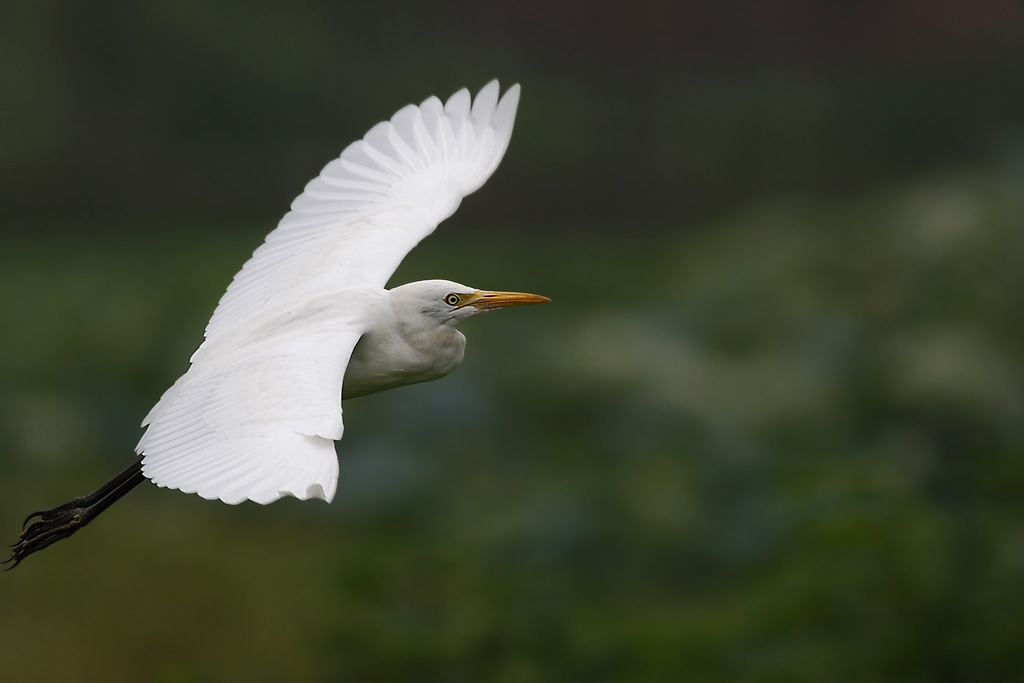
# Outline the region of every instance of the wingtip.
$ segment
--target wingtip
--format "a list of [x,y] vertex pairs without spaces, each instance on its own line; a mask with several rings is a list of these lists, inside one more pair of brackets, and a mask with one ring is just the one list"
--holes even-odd
[[493,110],[498,99],[499,89],[499,82],[495,79],[489,82],[478,92],[473,104],[474,114],[486,113]]
[[472,99],[468,88],[462,88],[449,97],[444,106],[445,113],[458,119],[465,118],[471,109],[471,105]]
[[494,125],[501,135],[506,138],[510,136],[518,106],[521,88],[519,84],[515,83],[506,90],[497,105],[494,117]]
[[[497,90],[500,89],[500,82],[498,78],[494,78],[489,81],[481,88],[481,92],[486,89],[493,89]],[[506,89],[506,92],[513,90],[517,90],[520,88],[520,84],[517,82],[515,82]]]

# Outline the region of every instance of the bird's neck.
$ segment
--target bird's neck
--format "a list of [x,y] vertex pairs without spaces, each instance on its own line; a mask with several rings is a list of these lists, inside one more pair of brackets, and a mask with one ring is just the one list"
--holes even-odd
[[365,334],[354,348],[345,376],[342,395],[347,399],[405,385],[434,380],[447,375],[459,365],[463,358],[466,340],[460,331],[449,325],[426,326],[411,324],[399,318],[389,325],[383,325]]

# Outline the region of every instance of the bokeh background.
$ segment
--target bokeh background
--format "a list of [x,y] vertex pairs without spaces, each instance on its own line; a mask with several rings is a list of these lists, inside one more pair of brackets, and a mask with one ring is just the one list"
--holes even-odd
[[6,3],[0,13],[0,522],[11,543],[25,514],[91,490],[128,463],[146,410],[183,369],[224,286],[310,178],[346,145],[403,105],[497,78],[524,88],[509,154],[492,180],[405,262],[393,282],[430,277],[548,294],[555,302],[467,323],[468,359],[454,376],[348,403],[336,502],[227,506],[144,484],[88,529],[0,576],[0,656],[4,681],[1024,681],[1024,7],[1016,2],[607,2],[374,2],[42,2]]

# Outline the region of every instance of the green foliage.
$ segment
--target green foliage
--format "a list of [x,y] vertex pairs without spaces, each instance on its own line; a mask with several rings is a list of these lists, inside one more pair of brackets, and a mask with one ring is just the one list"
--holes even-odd
[[[1012,173],[940,175],[856,200],[832,203],[776,202],[672,238],[642,239],[568,228],[510,242],[516,228],[441,231],[412,256],[395,280],[444,275],[483,287],[533,289],[555,299],[549,306],[506,312],[468,325],[469,351],[464,367],[447,379],[347,403],[347,437],[338,447],[343,476],[335,504],[221,505],[144,485],[83,533],[36,556],[0,580],[0,651],[9,680],[415,680],[1002,681],[1024,676],[1018,616],[1024,611],[1024,434],[1021,200]],[[235,232],[168,231],[21,241],[0,252],[0,295],[7,322],[0,343],[2,519],[12,542],[22,514],[91,489],[129,461],[139,419],[184,365],[224,284],[260,238],[262,228]]]

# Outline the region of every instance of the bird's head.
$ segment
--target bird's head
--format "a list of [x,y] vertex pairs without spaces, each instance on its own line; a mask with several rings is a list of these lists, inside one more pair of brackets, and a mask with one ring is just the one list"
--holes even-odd
[[463,320],[479,313],[510,306],[550,302],[549,298],[540,295],[517,292],[480,290],[448,280],[425,280],[411,283],[394,288],[389,292],[392,304],[402,317],[410,317],[418,314],[440,325],[455,326]]

